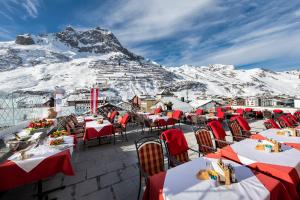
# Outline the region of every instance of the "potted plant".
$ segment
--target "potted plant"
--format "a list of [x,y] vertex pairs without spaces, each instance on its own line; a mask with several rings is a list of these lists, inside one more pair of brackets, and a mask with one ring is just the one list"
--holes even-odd
[[167,110],[172,110],[173,103],[171,102],[166,103],[164,104],[167,108]]

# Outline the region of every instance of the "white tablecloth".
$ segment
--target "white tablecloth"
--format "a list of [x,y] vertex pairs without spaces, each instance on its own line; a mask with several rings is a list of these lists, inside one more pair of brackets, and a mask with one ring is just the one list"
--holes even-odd
[[233,184],[229,186],[222,185],[216,186],[214,182],[210,180],[199,180],[196,176],[197,172],[201,169],[206,169],[206,162],[212,161],[216,163],[217,159],[205,158],[199,158],[189,162],[181,165],[171,169],[167,171],[163,189],[164,199],[167,200],[197,200],[201,199],[205,200],[224,199],[236,200],[243,199],[269,199],[270,193],[264,186],[257,178],[249,168],[243,166],[228,160],[222,160],[226,163],[230,163],[234,166],[236,175],[238,182]]
[[154,115],[151,115],[147,117],[154,122],[158,120],[163,120],[167,122],[167,120],[170,118],[167,116]]
[[264,151],[260,150],[256,150],[256,145],[258,144],[258,140],[248,139],[246,139],[239,142],[237,142],[231,145],[230,146],[234,152],[236,152],[238,157],[242,164],[249,165],[255,163],[264,163],[290,167],[295,168],[300,178],[300,151],[290,147],[283,145],[282,146],[283,151],[281,152],[275,153],[271,153]]
[[103,120],[103,122],[104,123],[100,124],[96,121],[92,121],[86,122],[86,129],[89,128],[93,128],[98,132],[104,127],[108,125],[112,125],[111,124],[108,120]]
[[279,131],[279,129],[268,129],[266,130],[259,133],[259,134],[265,137],[270,139],[271,138],[277,140],[278,142],[285,143],[299,143],[300,145],[300,137],[296,137],[281,135],[277,135],[277,131]]
[[49,157],[58,153],[66,149],[69,149],[71,154],[73,153],[74,138],[70,136],[63,136],[64,140],[64,144],[59,145],[55,146],[50,146],[49,144],[50,140],[54,140],[52,138],[46,139],[43,145],[40,145],[35,148],[34,147],[25,152],[28,155],[32,154],[32,157],[29,158],[24,160],[21,160],[21,154],[18,152],[14,154],[10,157],[8,159],[15,163],[21,168],[28,173],[44,160]]

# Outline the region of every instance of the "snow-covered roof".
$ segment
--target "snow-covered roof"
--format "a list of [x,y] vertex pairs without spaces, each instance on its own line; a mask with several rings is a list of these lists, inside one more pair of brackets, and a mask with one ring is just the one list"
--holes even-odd
[[211,102],[215,102],[216,101],[209,99],[211,100],[197,100],[190,102],[190,104],[193,108],[197,108],[202,106]]
[[161,102],[165,104],[165,103],[172,102],[173,104],[172,108],[173,110],[177,110],[177,109],[182,111],[185,112],[190,112],[194,109],[193,108],[189,103],[183,102],[177,98],[175,97],[164,97],[160,99],[158,103]]

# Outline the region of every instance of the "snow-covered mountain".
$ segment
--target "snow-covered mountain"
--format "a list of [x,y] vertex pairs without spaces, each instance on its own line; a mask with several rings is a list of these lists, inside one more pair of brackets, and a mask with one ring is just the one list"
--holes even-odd
[[199,67],[185,65],[180,67],[164,67],[135,54],[124,48],[115,36],[110,31],[99,28],[87,30],[75,30],[70,26],[61,32],[39,35],[18,35],[15,41],[7,42],[0,42],[0,91],[7,92],[17,90],[36,91],[53,90],[55,86],[62,86],[69,92],[78,89],[88,88],[95,83],[100,83],[105,95],[116,98],[128,99],[135,94],[154,94],[165,88],[169,88],[180,96],[185,96],[187,89],[191,98],[203,94],[208,94],[226,96],[234,96],[264,94],[279,94],[300,95],[300,71],[274,72],[261,69],[239,70],[230,65],[214,65]]

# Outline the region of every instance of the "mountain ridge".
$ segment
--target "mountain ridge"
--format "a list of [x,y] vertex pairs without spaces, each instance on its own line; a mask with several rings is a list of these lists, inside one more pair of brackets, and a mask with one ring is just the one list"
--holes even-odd
[[[25,90],[53,90],[55,86],[61,86],[70,91],[81,88],[87,88],[97,82],[104,88],[108,97],[119,100],[126,100],[134,95],[147,94],[154,94],[167,87],[178,96],[185,96],[186,90],[189,90],[191,99],[203,95],[241,96],[286,94],[293,96],[300,96],[300,71],[292,71],[276,72],[259,68],[247,69],[238,69],[231,65],[216,64],[207,66],[197,66],[185,65],[177,67],[165,67],[131,52],[122,45],[112,32],[98,27],[86,30],[76,30],[70,26],[61,32],[38,35],[18,35],[15,42],[0,42],[0,90],[4,91]],[[284,84],[290,86],[285,89]]]

